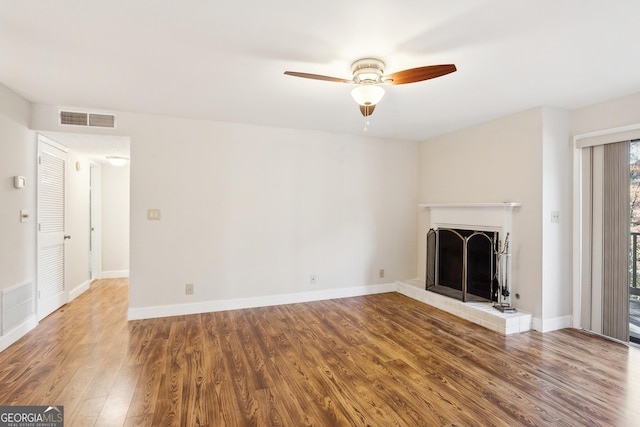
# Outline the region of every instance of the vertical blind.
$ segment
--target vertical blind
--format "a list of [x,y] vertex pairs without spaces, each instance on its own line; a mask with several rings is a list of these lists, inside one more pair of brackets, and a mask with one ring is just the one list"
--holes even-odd
[[603,183],[603,224],[602,297],[602,330],[603,334],[625,342],[629,340],[629,253],[630,215],[629,141],[604,145]]

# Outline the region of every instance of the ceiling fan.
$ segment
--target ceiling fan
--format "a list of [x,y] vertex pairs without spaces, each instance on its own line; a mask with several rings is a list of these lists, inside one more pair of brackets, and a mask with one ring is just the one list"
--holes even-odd
[[333,82],[358,84],[358,86],[352,90],[351,95],[359,105],[362,115],[366,117],[372,114],[376,105],[382,98],[385,92],[381,85],[386,84],[396,85],[412,83],[440,77],[456,71],[456,66],[451,64],[425,66],[404,70],[384,76],[385,65],[383,61],[373,58],[365,58],[355,61],[352,65],[352,79],[346,79],[307,73],[291,71],[285,71],[284,74],[292,76]]

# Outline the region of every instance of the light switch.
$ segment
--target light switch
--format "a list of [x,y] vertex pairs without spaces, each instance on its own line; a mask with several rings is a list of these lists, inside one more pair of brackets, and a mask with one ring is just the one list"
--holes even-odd
[[160,209],[148,209],[147,212],[147,220],[160,220],[161,218],[161,213]]
[[560,221],[560,212],[558,211],[551,211],[551,222],[554,223],[559,223]]
[[28,210],[24,209],[22,210],[20,210],[20,222],[22,223],[26,223],[29,217],[29,215]]

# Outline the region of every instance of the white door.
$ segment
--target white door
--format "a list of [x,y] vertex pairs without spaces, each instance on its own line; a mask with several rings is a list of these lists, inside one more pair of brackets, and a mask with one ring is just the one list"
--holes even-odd
[[37,308],[38,321],[42,319],[67,302],[66,267],[65,242],[70,236],[65,235],[66,185],[66,175],[67,153],[65,148],[46,138],[38,135],[38,247]]

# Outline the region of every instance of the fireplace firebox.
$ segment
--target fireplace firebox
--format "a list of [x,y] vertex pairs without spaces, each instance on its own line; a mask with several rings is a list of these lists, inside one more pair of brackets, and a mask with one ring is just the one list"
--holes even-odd
[[497,261],[496,242],[499,242],[499,233],[495,231],[484,231],[448,228],[430,229],[427,234],[426,289],[464,301],[498,301],[498,290],[500,286],[497,279]]

